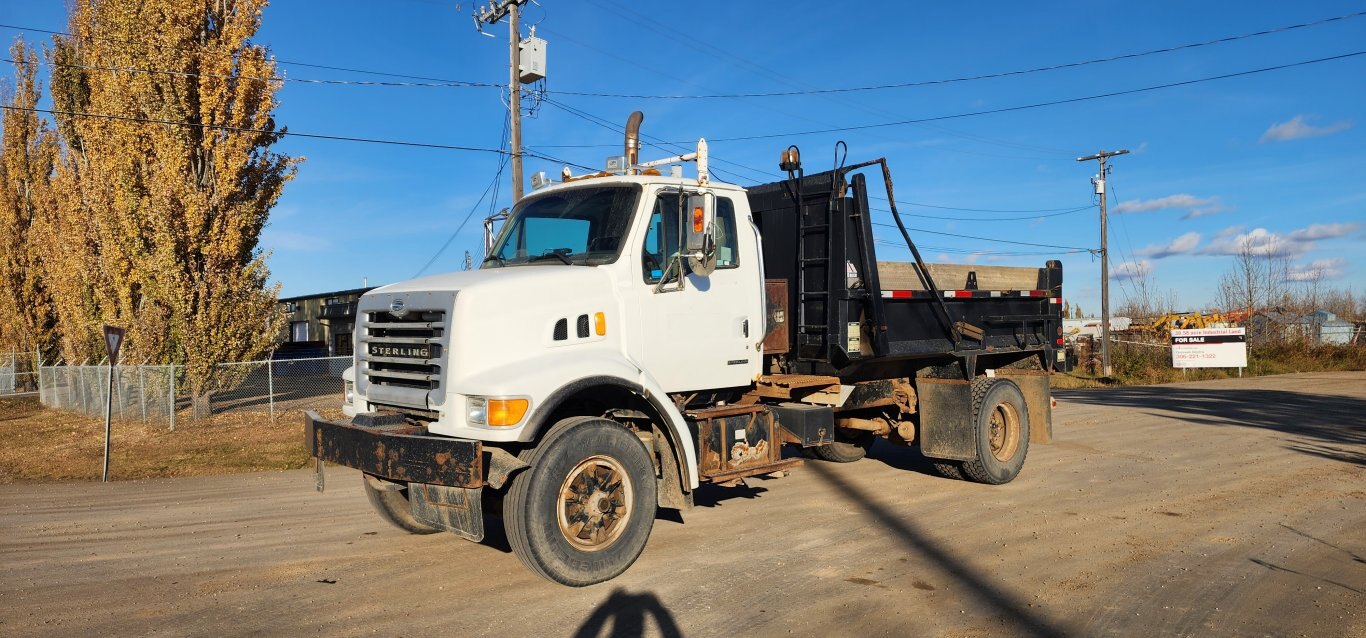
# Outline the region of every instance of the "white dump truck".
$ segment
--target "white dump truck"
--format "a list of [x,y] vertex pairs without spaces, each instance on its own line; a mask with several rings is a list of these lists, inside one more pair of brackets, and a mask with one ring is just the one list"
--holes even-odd
[[[481,267],[388,285],[364,294],[357,306],[354,367],[346,374],[345,422],[306,415],[306,444],[317,461],[319,490],[324,461],[359,469],[372,504],[389,522],[412,533],[446,532],[482,541],[486,517],[500,517],[512,551],[530,570],[561,584],[580,586],[611,579],[626,570],[644,549],[658,508],[689,508],[701,484],[734,485],[755,475],[780,475],[811,457],[827,462],[856,462],[879,436],[897,445],[915,445],[947,477],[1000,484],[1020,473],[1030,443],[1047,442],[1051,431],[1048,374],[1062,366],[1061,263],[1029,268],[925,264],[897,214],[887,163],[880,159],[806,175],[796,146],[781,152],[787,179],[747,188],[710,180],[704,141],[688,155],[648,162],[638,160],[639,112],[628,120],[624,157],[609,161],[610,170],[539,184],[509,214]],[[877,261],[865,173],[882,178],[896,228],[915,259],[907,262]],[[695,176],[682,177],[685,164],[695,164]]]

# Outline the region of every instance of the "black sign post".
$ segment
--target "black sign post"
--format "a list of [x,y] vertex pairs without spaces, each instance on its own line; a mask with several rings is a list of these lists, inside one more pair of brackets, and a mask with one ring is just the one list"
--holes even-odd
[[114,368],[117,363],[119,352],[124,339],[125,328],[105,325],[103,330],[109,365],[106,411],[105,418],[106,423],[104,447],[103,476],[102,481],[107,483],[109,479],[109,468],[113,390]]

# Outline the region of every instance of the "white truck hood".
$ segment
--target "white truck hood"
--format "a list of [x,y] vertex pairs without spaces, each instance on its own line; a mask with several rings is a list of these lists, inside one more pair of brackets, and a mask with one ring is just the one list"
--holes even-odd
[[366,295],[424,292],[451,292],[465,290],[495,288],[524,289],[544,286],[550,289],[557,289],[562,286],[595,283],[607,283],[608,277],[602,268],[574,265],[566,265],[553,260],[543,263],[446,273],[390,284],[371,291]]

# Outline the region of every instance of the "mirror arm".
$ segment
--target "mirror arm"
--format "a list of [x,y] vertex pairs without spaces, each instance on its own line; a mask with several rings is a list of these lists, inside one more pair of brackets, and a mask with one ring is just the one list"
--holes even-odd
[[[681,265],[683,257],[681,253],[671,258],[662,274],[659,281],[654,288],[654,293],[682,291],[684,284],[684,279],[682,275]],[[679,273],[678,280],[678,286],[673,288],[664,288],[669,281],[670,274],[676,271]]]

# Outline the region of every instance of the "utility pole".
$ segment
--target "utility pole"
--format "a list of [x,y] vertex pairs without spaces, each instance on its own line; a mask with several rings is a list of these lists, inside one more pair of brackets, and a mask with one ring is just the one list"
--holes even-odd
[[1092,179],[1096,194],[1100,196],[1100,237],[1101,243],[1100,252],[1102,260],[1101,268],[1102,312],[1102,364],[1103,374],[1108,377],[1112,374],[1110,351],[1109,275],[1108,260],[1107,199],[1105,181],[1110,169],[1107,163],[1108,158],[1129,153],[1128,149],[1108,152],[1101,148],[1100,153],[1076,159],[1080,162],[1099,160],[1099,173]]
[[509,88],[510,129],[511,133],[510,147],[513,189],[513,204],[518,203],[523,196],[523,175],[521,138],[520,73],[520,46],[519,15],[521,6],[528,0],[499,0],[496,4],[491,0],[487,6],[479,9],[474,17],[477,29],[482,33],[484,24],[494,25],[505,17],[509,20],[510,59]]

